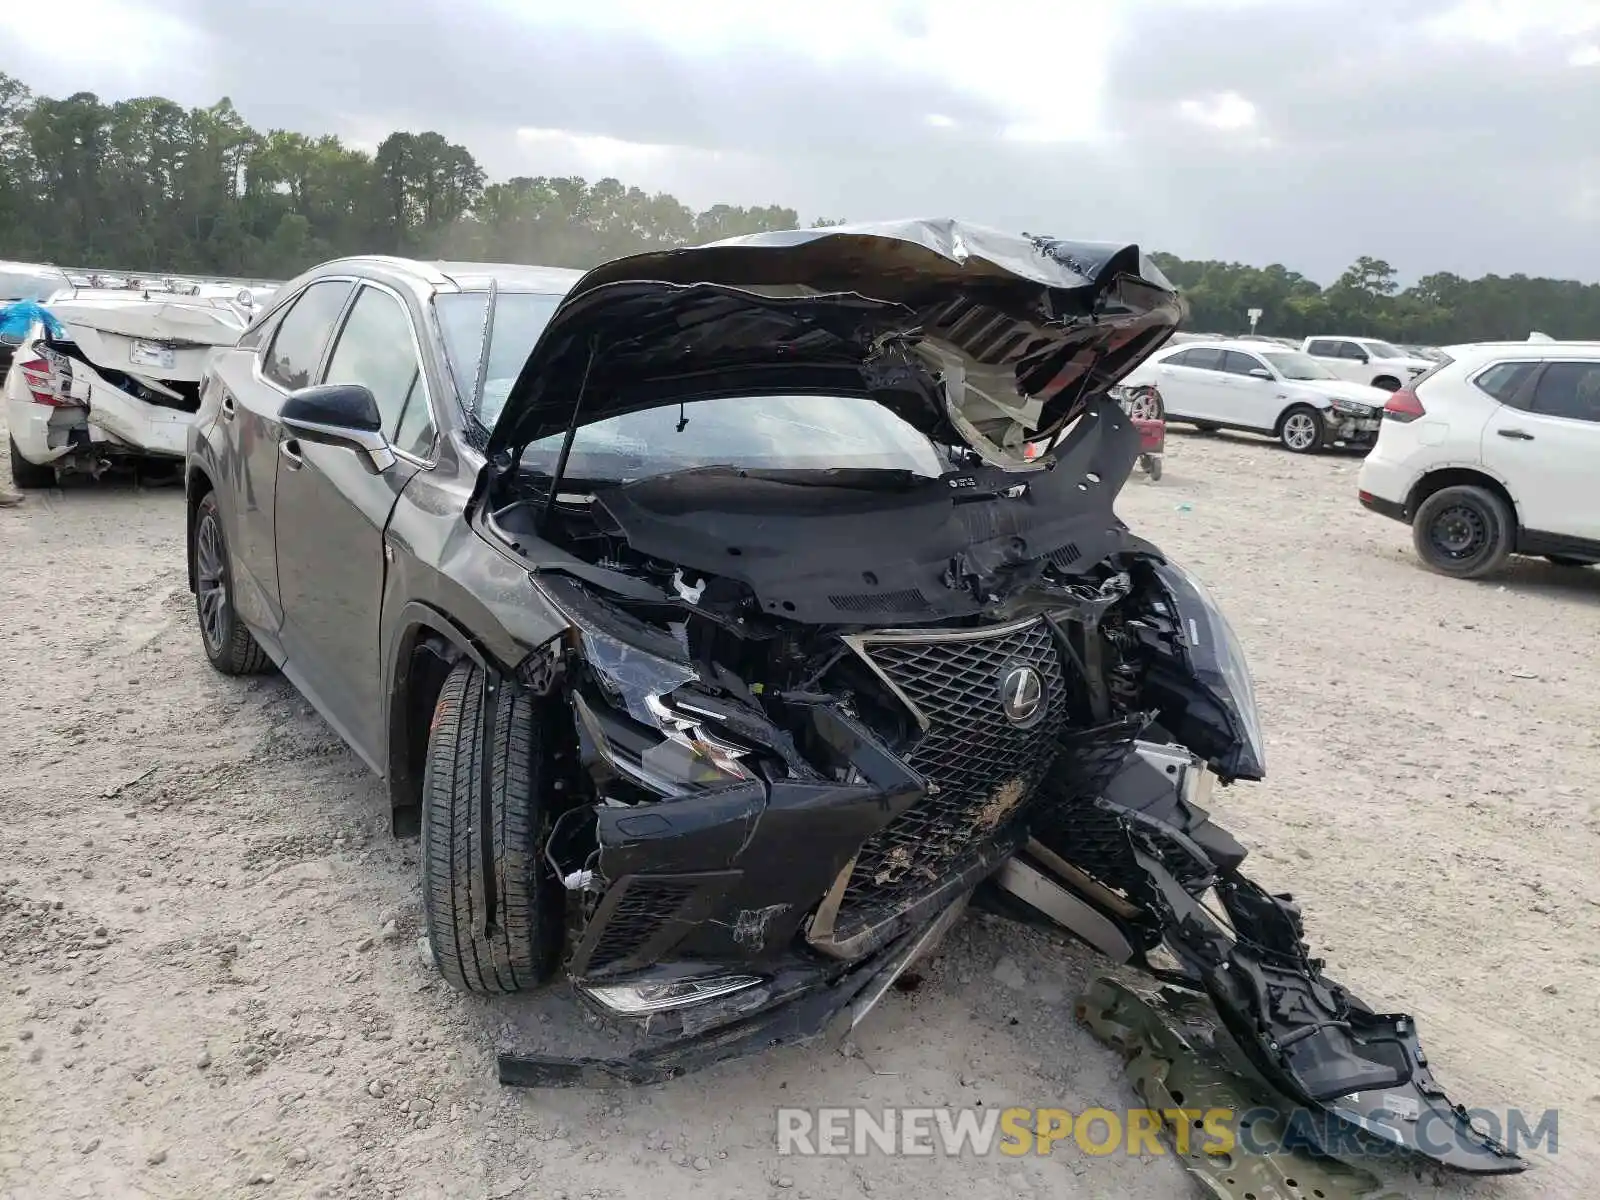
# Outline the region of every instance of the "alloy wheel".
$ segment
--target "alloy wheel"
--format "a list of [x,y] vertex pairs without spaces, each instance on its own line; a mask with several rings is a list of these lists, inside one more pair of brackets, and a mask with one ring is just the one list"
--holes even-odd
[[222,537],[215,514],[208,512],[201,515],[196,534],[196,564],[198,605],[202,632],[208,646],[214,653],[221,653],[228,641],[227,618],[228,600]]
[[1301,452],[1314,448],[1318,437],[1318,430],[1315,418],[1308,413],[1292,413],[1284,423],[1282,435],[1284,442],[1292,450]]

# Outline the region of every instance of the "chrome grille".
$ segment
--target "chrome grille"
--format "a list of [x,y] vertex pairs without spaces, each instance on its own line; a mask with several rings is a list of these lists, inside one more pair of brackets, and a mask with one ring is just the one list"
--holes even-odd
[[[1066,683],[1051,629],[1041,618],[992,630],[941,636],[865,635],[853,641],[856,648],[926,725],[905,761],[929,781],[929,794],[863,844],[838,914],[837,937],[847,938],[891,916],[904,905],[962,868],[963,860],[1009,824],[1030,799],[1057,752],[1066,706]],[[1046,713],[1026,728],[1010,722],[1003,708],[999,681],[1017,665],[1033,666],[1044,680]]]

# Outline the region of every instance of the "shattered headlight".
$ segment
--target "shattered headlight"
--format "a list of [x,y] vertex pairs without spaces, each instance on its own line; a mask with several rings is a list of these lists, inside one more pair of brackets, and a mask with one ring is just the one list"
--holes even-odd
[[1226,754],[1218,756],[1215,763],[1219,776],[1261,779],[1265,773],[1265,751],[1252,678],[1239,640],[1211,595],[1196,578],[1171,561],[1153,568],[1169,597],[1180,627],[1187,664],[1195,682],[1202,686],[1225,714],[1233,736],[1233,748]]
[[1341,398],[1332,398],[1331,405],[1333,411],[1342,415],[1357,417],[1373,417],[1380,411],[1376,406]]
[[577,635],[580,653],[597,686],[574,692],[574,705],[581,733],[601,762],[616,774],[660,796],[678,795],[690,790],[756,780],[756,774],[741,761],[753,750],[715,728],[715,713],[695,707],[692,698],[673,694],[699,681],[699,675],[670,634],[636,620],[576,589],[546,587],[546,591],[570,620]]

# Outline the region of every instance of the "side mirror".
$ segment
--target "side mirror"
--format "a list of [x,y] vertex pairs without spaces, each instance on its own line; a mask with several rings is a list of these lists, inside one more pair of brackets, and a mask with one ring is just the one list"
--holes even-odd
[[1363,364],[1370,363],[1370,357],[1367,352],[1357,347],[1354,358]]
[[1250,377],[1259,379],[1270,380],[1273,378],[1271,372],[1263,367],[1257,367],[1251,369],[1248,373]]
[[358,384],[326,384],[301,389],[293,393],[284,401],[279,418],[285,429],[302,441],[349,449],[357,453],[368,470],[376,475],[389,469],[396,461],[389,443],[382,431],[382,419],[374,396],[366,386]]

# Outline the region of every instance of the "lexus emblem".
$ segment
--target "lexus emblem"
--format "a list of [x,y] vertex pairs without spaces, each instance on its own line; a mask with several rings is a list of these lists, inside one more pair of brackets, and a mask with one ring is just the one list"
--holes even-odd
[[1010,668],[1005,672],[1000,681],[1000,694],[1003,712],[1009,721],[1015,725],[1025,727],[1032,724],[1042,716],[1045,710],[1045,684],[1041,673],[1031,666],[1021,665]]

